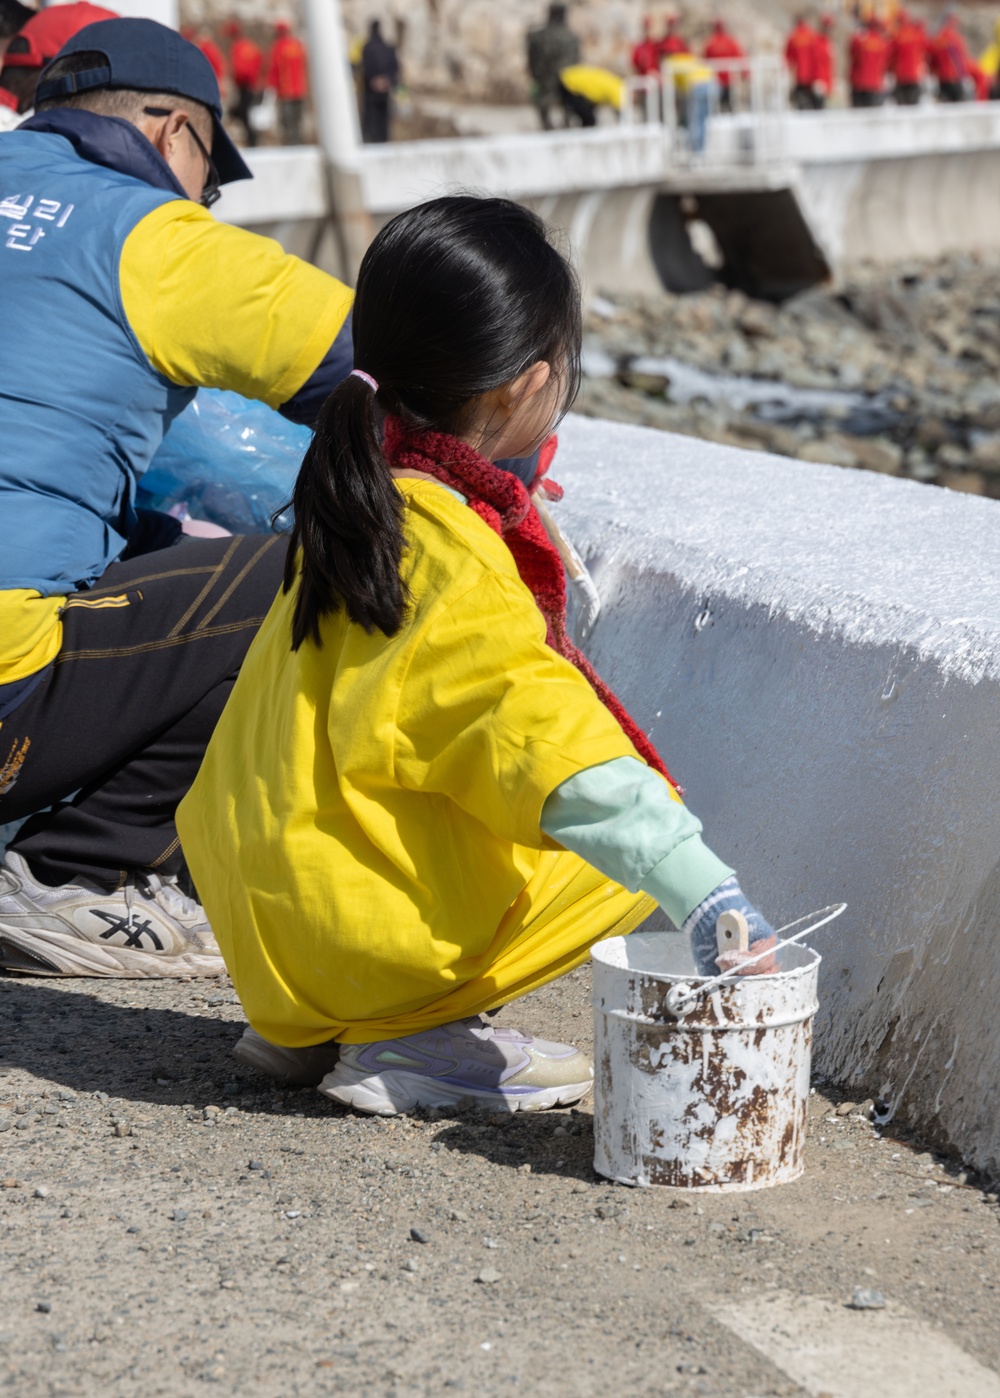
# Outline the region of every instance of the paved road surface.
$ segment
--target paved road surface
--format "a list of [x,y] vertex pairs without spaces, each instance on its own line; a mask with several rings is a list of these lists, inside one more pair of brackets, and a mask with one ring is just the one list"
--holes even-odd
[[[38,1395],[185,1395],[209,1392],[256,1395],[574,1395],[885,1398],[999,1398],[1000,1217],[996,1201],[910,1142],[879,1135],[859,1114],[833,1115],[841,1098],[815,1094],[807,1176],[794,1186],[753,1195],[684,1197],[665,1190],[629,1191],[594,1179],[590,1109],[529,1117],[375,1121],[346,1115],[310,1091],[277,1091],[229,1058],[242,1018],[231,991],[214,983],[141,984],[5,979],[0,984],[0,1219],[5,1264],[0,1285],[0,1387],[22,1398]],[[504,1015],[551,1036],[590,1040],[589,977],[583,970]],[[857,1313],[844,1305],[858,1286],[883,1290],[886,1310]]]

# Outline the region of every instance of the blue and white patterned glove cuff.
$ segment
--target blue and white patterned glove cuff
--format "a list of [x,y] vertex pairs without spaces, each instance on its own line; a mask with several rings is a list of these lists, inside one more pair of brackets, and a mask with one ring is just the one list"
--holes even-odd
[[774,935],[774,929],[746,898],[735,876],[730,876],[691,912],[681,930],[688,934],[698,974],[712,977],[718,973],[716,959],[718,955],[716,924],[720,915],[727,911],[739,911],[748,920],[750,945]]

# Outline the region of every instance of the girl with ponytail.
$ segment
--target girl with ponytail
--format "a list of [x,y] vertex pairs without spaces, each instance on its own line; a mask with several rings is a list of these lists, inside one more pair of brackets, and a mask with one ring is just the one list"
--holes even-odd
[[595,940],[634,930],[658,904],[690,934],[699,968],[715,973],[715,919],[728,908],[743,911],[758,952],[773,933],[742,893],[732,871],[700,841],[701,825],[683,805],[655,748],[567,636],[563,569],[519,474],[497,463],[537,452],[574,397],[579,381],[580,303],[574,275],[535,215],[506,200],[448,196],[399,215],[379,231],[360,269],[353,321],[356,370],[328,398],[297,480],[284,585],[246,659],[178,822],[185,855],[250,1023],[237,1056],[287,1079],[316,1082],[327,1096],[365,1112],[386,1114],[471,1101],[508,1111],[569,1104],[589,1090],[592,1066],[575,1048],[495,1026],[479,1017],[581,964]]

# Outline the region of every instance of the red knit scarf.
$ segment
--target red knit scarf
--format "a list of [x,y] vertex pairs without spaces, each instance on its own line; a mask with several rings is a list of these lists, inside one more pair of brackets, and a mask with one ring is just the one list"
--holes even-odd
[[385,423],[383,449],[391,468],[424,472],[465,495],[472,510],[503,539],[512,553],[520,578],[530,590],[546,622],[548,644],[581,672],[624,731],[642,758],[677,787],[654,746],[571,640],[566,629],[566,584],[563,564],[532,503],[528,491],[516,476],[498,467],[457,438],[443,433],[409,431],[398,418],[389,417]]

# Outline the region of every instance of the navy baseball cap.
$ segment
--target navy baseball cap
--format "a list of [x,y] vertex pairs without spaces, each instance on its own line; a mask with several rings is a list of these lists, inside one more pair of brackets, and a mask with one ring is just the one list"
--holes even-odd
[[197,47],[171,29],[152,20],[140,18],[114,18],[86,25],[64,44],[52,62],[82,52],[99,53],[106,61],[99,67],[46,80],[44,68],[36,93],[36,104],[103,87],[173,94],[197,101],[211,112],[213,124],[212,159],[222,184],[253,176],[223,125],[219,84],[208,60]]

